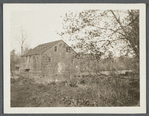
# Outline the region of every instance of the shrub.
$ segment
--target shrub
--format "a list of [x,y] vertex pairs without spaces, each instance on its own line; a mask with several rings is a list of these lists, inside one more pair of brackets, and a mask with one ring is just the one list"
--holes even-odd
[[56,83],[57,82],[53,81],[49,83],[52,85],[56,85]]
[[72,87],[77,87],[77,81],[71,80],[69,85]]
[[91,75],[86,76],[82,75],[82,76],[79,80],[79,84],[89,84],[90,83]]
[[[96,91],[100,100],[102,99],[104,101],[109,103],[104,104],[108,106],[110,105],[113,106],[130,106],[133,104],[129,102],[133,100],[132,95],[132,93],[130,91],[133,89],[130,86],[129,81],[128,79],[124,79],[112,78],[113,77],[106,79],[98,79],[99,83],[100,84],[96,83]],[[133,94],[137,96],[138,96],[138,92],[135,91]],[[139,100],[139,96],[138,98],[136,97],[137,98],[135,102],[137,103]],[[138,89],[137,89],[138,91],[140,90]]]

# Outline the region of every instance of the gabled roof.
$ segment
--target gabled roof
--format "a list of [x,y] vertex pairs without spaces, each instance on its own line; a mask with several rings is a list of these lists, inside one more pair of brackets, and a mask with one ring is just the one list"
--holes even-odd
[[59,41],[55,41],[47,43],[41,44],[34,48],[29,50],[26,54],[22,55],[23,56],[37,55],[42,53],[51,48],[58,43],[64,40],[57,40]]

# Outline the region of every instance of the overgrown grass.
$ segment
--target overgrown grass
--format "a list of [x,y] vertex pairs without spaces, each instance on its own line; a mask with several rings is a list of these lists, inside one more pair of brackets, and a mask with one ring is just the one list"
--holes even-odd
[[[28,77],[24,77],[20,76],[20,78],[16,79],[11,79],[11,107],[79,107],[83,106],[88,107],[99,107],[104,106],[102,107],[111,106],[137,106],[139,101],[140,96],[139,95],[139,80],[121,79],[118,78],[113,76],[114,77],[106,77],[102,75],[94,76],[89,75],[91,76],[82,77],[77,85],[78,86],[66,86],[64,82],[58,83],[42,84],[38,84],[32,79]],[[75,79],[71,80],[75,82]]]

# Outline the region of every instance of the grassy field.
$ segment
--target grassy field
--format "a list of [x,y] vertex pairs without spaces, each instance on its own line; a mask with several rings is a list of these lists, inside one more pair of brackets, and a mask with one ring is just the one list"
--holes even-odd
[[[11,107],[100,107],[121,106],[139,106],[139,93],[140,95],[139,88],[139,81],[137,80],[120,79],[112,77],[108,78],[106,78],[102,76],[96,77],[98,76],[87,76],[82,78],[76,86],[69,86],[71,85],[65,86],[67,85],[63,82],[59,83],[52,82],[54,83],[44,84],[38,84],[32,79],[27,77],[19,76],[19,78],[13,79],[11,79]],[[76,80],[72,80],[73,83]]]

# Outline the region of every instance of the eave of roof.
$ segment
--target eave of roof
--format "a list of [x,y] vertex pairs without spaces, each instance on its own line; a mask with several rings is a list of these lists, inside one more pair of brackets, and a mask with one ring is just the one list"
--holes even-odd
[[61,41],[63,40],[58,40],[56,41],[55,41],[47,43],[41,44],[34,48],[28,51],[26,54],[22,55],[23,58],[25,56],[38,55],[51,48],[55,45]]
[[[42,53],[51,48],[58,43],[62,41],[63,42],[67,45],[70,46],[62,40],[58,40],[56,41],[55,41],[47,43],[41,44],[32,49],[31,49],[25,54],[20,57],[24,57],[29,56],[42,54]],[[77,53],[72,47],[71,50],[73,50],[77,55]]]

